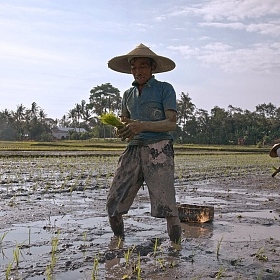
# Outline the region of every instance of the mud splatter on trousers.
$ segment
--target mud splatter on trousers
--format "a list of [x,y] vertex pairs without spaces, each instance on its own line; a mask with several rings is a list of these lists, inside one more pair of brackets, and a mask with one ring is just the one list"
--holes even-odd
[[107,210],[110,217],[126,214],[131,206],[138,191],[145,181],[147,186],[151,203],[151,215],[158,218],[174,217],[178,216],[178,211],[175,198],[174,177],[174,153],[172,141],[168,140],[162,140],[162,141],[144,146],[128,146],[119,159],[118,165],[107,197]]

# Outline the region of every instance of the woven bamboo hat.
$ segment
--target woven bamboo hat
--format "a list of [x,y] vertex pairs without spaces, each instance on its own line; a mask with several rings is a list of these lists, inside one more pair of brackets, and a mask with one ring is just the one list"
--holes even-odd
[[158,73],[170,71],[174,69],[176,65],[175,64],[172,60],[166,57],[157,55],[147,47],[145,45],[141,44],[134,49],[125,55],[113,57],[110,61],[109,59],[108,66],[109,68],[115,71],[123,73],[131,74],[131,66],[129,61],[133,58],[142,57],[148,58],[152,58],[156,63],[156,69],[152,71],[154,72],[152,73]]
[[280,143],[278,143],[274,145],[273,146],[270,151],[269,154],[271,157],[278,157],[277,151],[279,147],[280,149]]

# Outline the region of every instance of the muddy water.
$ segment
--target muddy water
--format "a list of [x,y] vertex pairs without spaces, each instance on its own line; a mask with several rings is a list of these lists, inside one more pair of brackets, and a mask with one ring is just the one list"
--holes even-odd
[[[215,217],[213,223],[182,223],[183,232],[181,249],[175,248],[168,242],[165,220],[151,218],[146,188],[140,190],[131,210],[125,217],[126,239],[122,242],[111,240],[112,234],[107,219],[105,205],[107,190],[111,177],[104,174],[98,178],[93,176],[89,179],[79,177],[79,182],[72,173],[72,179],[67,182],[69,192],[66,187],[55,192],[45,191],[40,185],[43,179],[36,177],[37,183],[36,190],[32,180],[23,186],[23,180],[10,180],[13,187],[8,188],[6,183],[1,185],[0,240],[0,279],[5,279],[10,264],[11,266],[10,279],[65,279],[69,280],[84,279],[213,279],[280,279],[280,222],[279,181],[278,177],[272,179],[269,173],[257,176],[250,175],[240,178],[226,178],[191,182],[182,180],[176,181],[177,199],[180,203],[215,206]],[[57,173],[48,172],[49,176],[43,175],[56,186],[61,179]],[[15,257],[18,251],[19,261],[17,265]],[[54,265],[50,273],[47,269],[49,265]],[[58,243],[57,248],[53,245],[56,239]],[[74,185],[80,187],[70,189]],[[25,176],[30,179],[30,173]]]

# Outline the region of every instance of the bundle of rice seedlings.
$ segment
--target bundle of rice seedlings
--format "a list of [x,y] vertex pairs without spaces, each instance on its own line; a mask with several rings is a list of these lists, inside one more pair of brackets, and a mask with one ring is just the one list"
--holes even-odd
[[111,125],[119,129],[125,126],[124,125],[113,113],[107,113],[102,115],[101,114],[100,121],[104,124]]

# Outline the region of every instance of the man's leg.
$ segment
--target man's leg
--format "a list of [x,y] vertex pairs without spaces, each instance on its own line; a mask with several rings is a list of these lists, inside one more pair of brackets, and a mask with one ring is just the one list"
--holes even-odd
[[143,183],[143,177],[140,163],[140,159],[137,145],[132,147],[127,147],[123,154],[120,157],[116,171],[110,188],[108,193],[106,206],[109,218],[109,222],[113,232],[115,236],[123,238],[124,236],[124,224],[122,214],[127,213],[130,208],[139,189]]
[[109,217],[109,222],[111,227],[115,237],[124,238],[124,225],[122,215],[118,215],[118,216]]
[[166,218],[167,222],[167,230],[170,240],[175,243],[180,243],[181,237],[181,227],[176,203],[174,181],[174,154],[172,142],[165,140],[149,145],[143,151],[142,156],[146,161],[143,167],[145,177],[144,177],[147,184],[151,201],[151,213],[153,217]]
[[166,217],[167,223],[167,229],[170,240],[176,244],[178,244],[178,246],[181,242],[181,227],[179,217]]

